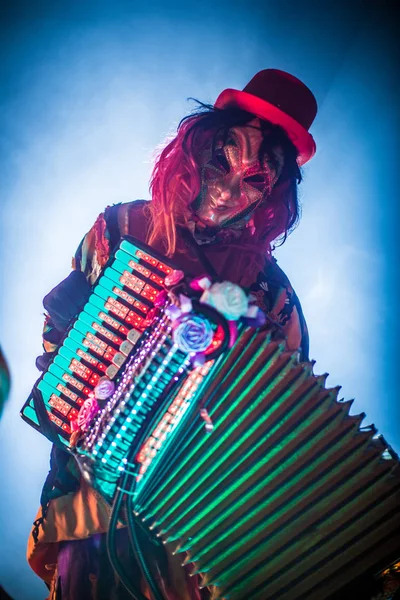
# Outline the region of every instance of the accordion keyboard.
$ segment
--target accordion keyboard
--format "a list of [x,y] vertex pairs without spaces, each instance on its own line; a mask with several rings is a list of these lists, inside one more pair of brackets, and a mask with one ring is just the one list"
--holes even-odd
[[[71,433],[71,420],[75,419],[83,403],[96,386],[101,376],[105,375],[112,380],[118,378],[127,362],[129,356],[139,341],[147,325],[146,318],[154,307],[154,301],[159,292],[164,289],[164,279],[175,267],[166,259],[158,256],[151,249],[131,238],[123,238],[111,259],[93,288],[87,303],[70,328],[58,349],[48,369],[36,383],[37,389],[41,392],[49,418],[55,425],[59,438],[65,445],[69,445]],[[33,397],[29,396],[21,411],[22,418],[35,428],[41,431],[38,415],[35,409]]]

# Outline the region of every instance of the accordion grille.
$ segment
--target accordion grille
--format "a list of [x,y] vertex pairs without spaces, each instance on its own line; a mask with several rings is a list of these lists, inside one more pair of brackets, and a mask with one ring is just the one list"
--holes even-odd
[[359,430],[364,415],[349,416],[350,403],[337,401],[338,388],[325,389],[325,376],[313,376],[311,363],[298,363],[297,357],[284,351],[283,344],[271,341],[267,333],[245,330],[229,353],[215,362],[198,395],[213,421],[213,432],[207,433],[195,402],[139,484],[134,508],[147,525],[156,532],[173,552],[181,553],[183,562],[193,562],[205,585],[214,585],[216,597],[238,600],[307,599],[322,600],[388,555],[400,550],[399,522],[400,504],[399,464],[395,457],[387,455],[384,441],[369,430]]

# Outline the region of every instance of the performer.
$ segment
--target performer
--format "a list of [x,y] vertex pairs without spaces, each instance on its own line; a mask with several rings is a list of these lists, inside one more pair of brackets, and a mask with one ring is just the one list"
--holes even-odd
[[[83,306],[90,290],[120,237],[128,233],[169,257],[188,275],[195,277],[208,272],[211,276],[236,283],[250,291],[290,350],[299,352],[301,360],[308,360],[308,333],[299,301],[289,281],[273,257],[274,245],[283,243],[300,218],[297,187],[301,180],[300,167],[314,155],[315,144],[309,130],[317,111],[316,101],[310,90],[294,76],[278,70],[268,69],[258,72],[243,90],[226,89],[219,96],[214,106],[204,105],[181,121],[176,136],[167,144],[158,157],[151,178],[151,201],[139,201],[108,207],[83,239],[74,258],[72,273],[44,299],[47,314],[44,331],[44,353],[37,361],[38,368],[44,369],[71,321]],[[51,599],[76,600],[130,597],[113,573],[105,551],[105,536],[110,510],[105,501],[81,479],[73,459],[65,452],[53,447],[50,471],[43,489],[40,509],[28,546],[28,559],[32,568],[49,586]],[[169,557],[162,547],[154,544],[143,535],[144,550],[151,558],[153,575],[158,579],[166,598],[178,600],[198,600],[211,597],[212,590],[199,590],[199,580],[180,567],[178,557]],[[136,562],[129,552],[125,528],[118,530],[120,557],[138,583],[141,578]],[[150,599],[150,592],[142,581],[142,592]]]

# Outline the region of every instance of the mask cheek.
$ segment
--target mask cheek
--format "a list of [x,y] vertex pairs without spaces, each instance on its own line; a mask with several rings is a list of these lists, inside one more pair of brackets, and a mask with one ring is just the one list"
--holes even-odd
[[250,184],[243,182],[242,194],[246,197],[248,207],[249,206],[254,206],[254,208],[260,203],[263,198],[264,194],[264,189],[260,190]]

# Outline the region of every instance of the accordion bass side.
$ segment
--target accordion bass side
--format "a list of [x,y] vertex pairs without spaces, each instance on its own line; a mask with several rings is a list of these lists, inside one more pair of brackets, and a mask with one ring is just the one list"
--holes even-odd
[[[213,321],[215,350],[203,364],[195,365],[188,354],[177,348],[171,333],[171,313],[165,308],[132,348],[117,376],[115,391],[73,450],[83,474],[109,501],[114,497],[122,473],[131,471],[134,483],[129,493],[133,510],[149,533],[163,542],[169,552],[177,553],[202,577],[202,586],[213,586],[214,597],[236,600],[317,600],[346,598],[339,591],[362,575],[378,570],[400,556],[400,467],[398,458],[373,427],[360,428],[364,415],[349,415],[351,402],[338,401],[338,389],[325,388],[326,376],[314,376],[312,363],[299,363],[297,356],[286,351],[284,340],[276,340],[267,329],[240,325],[236,342],[228,349],[223,322]],[[141,249],[149,258],[151,250]]]
[[359,430],[364,415],[349,416],[350,403],[337,401],[338,389],[325,389],[325,377],[314,377],[311,364],[298,364],[297,359],[285,351],[283,344],[271,341],[267,332],[255,332],[247,329],[229,352],[212,367],[209,380],[203,383],[198,392],[214,424],[214,430],[208,436],[194,406],[164,449],[136,485],[135,512],[160,537],[172,552],[181,553],[184,563],[193,562],[197,572],[203,574],[203,585],[214,585],[217,597],[240,600],[305,599],[323,600],[369,569],[400,554],[400,470],[397,456],[387,451],[383,438],[376,438],[372,430]]

